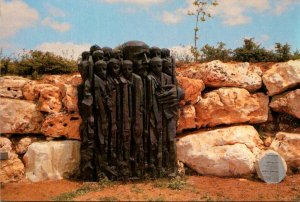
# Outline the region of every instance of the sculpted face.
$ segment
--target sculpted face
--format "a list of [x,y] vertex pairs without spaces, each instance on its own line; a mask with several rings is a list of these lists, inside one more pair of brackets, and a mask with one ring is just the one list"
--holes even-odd
[[162,60],[158,57],[153,57],[155,58],[151,59],[150,63],[150,67],[154,74],[159,75],[161,74],[162,70]]
[[172,63],[168,60],[164,60],[163,63],[163,72],[171,76],[172,74]]
[[152,58],[157,57],[161,57],[161,49],[157,47],[151,47],[150,52],[151,59]]
[[128,79],[131,77],[133,70],[133,63],[129,60],[125,60],[123,63],[122,68],[122,72],[125,78]]
[[118,77],[120,74],[120,64],[119,60],[115,59],[112,59],[110,60],[108,66],[109,64],[109,69],[111,76],[116,77]]
[[103,61],[98,61],[95,63],[94,70],[96,75],[103,79],[105,79],[107,75],[107,66],[105,62]]
[[170,50],[165,48],[164,47],[161,51],[161,57],[164,58],[170,57]]
[[93,61],[96,62],[100,60],[103,60],[104,58],[104,52],[101,50],[97,50],[93,52]]

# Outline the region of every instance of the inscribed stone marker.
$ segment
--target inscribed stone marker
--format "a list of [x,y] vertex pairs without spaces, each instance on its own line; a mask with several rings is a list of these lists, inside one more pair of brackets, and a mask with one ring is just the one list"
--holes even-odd
[[269,150],[264,153],[261,156],[256,163],[256,170],[258,175],[260,179],[267,183],[278,183],[282,181],[285,177],[286,176],[287,166],[285,161],[277,152],[270,150]]

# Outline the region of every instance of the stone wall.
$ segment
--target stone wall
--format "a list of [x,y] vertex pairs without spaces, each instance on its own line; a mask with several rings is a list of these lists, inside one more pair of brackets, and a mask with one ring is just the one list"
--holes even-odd
[[[178,141],[177,145],[178,159],[199,173],[221,176],[233,176],[250,175],[255,172],[255,161],[261,151],[270,148],[280,153],[286,159],[290,173],[300,170],[300,120],[300,105],[297,101],[300,97],[300,61],[291,61],[274,65],[264,72],[257,66],[246,63],[223,63],[219,61],[213,61],[208,63],[187,65],[183,68],[177,68],[177,77],[178,83],[185,91],[185,97],[180,103],[178,127]],[[79,162],[80,139],[79,130],[81,119],[78,113],[77,102],[77,86],[82,82],[78,73],[70,75],[45,75],[39,80],[33,81],[22,77],[8,76],[0,77],[0,151],[8,152],[9,160],[1,160],[0,182],[16,181],[25,178],[34,181],[68,178],[76,173]]]

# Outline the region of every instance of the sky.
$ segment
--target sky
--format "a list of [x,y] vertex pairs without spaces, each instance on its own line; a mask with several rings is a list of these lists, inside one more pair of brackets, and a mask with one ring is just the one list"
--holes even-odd
[[[0,0],[0,48],[5,56],[12,56],[23,51],[36,49],[46,51],[50,51],[63,56],[77,58],[82,51],[88,50],[91,45],[97,44],[101,47],[107,46],[115,47],[129,40],[140,40],[145,42],[149,45],[169,48],[181,46],[188,46],[193,44],[194,37],[195,17],[187,15],[188,11],[193,11],[192,0]],[[218,0],[219,5],[207,10],[214,16],[203,23],[199,23],[199,48],[206,44],[215,45],[221,41],[225,43],[227,48],[233,49],[242,45],[244,38],[254,37],[256,42],[268,49],[273,49],[275,42],[291,44],[293,51],[300,48],[300,0]]]

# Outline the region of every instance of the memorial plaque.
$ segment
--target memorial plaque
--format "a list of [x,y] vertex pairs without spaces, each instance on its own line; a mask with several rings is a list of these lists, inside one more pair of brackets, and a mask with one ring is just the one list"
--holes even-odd
[[285,178],[287,169],[286,163],[284,159],[276,152],[271,150],[269,150],[264,153],[263,153],[259,159],[256,164],[256,170],[258,175],[260,179],[267,183],[278,183],[282,181]]
[[8,158],[8,152],[0,152],[0,160],[7,160]]

